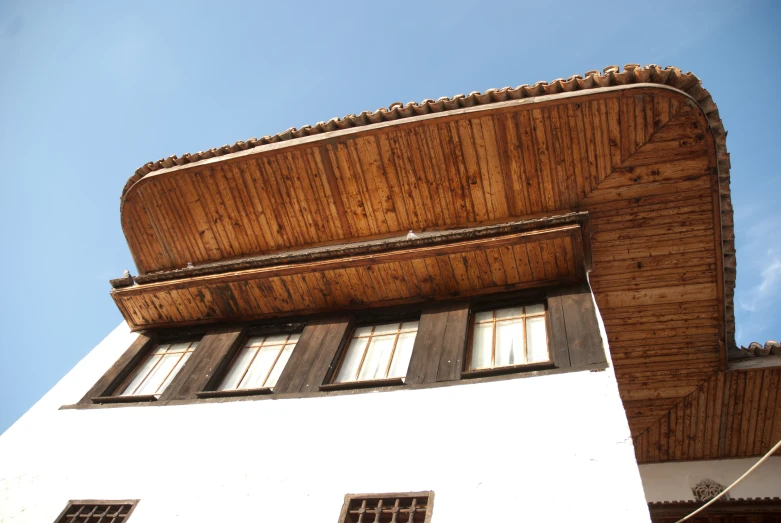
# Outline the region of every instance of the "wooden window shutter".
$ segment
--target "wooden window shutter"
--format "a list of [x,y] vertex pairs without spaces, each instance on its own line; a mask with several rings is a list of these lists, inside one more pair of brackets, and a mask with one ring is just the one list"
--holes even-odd
[[160,401],[194,398],[198,392],[216,384],[215,381],[220,379],[230,361],[233,352],[237,349],[243,338],[244,329],[240,327],[228,327],[209,331],[201,340],[197,349],[161,396]]
[[411,384],[430,383],[440,381],[460,380],[466,344],[469,315],[469,304],[465,302],[441,305],[437,304],[423,309],[405,383]]
[[607,358],[604,349],[590,286],[586,283],[580,285],[564,288],[560,291],[562,309],[571,366],[577,367],[606,362]]
[[350,332],[355,322],[351,315],[341,315],[341,316],[318,319],[307,324],[303,331],[293,352],[274,389],[275,393],[293,393],[314,392],[319,390],[319,386],[329,377],[346,337]]

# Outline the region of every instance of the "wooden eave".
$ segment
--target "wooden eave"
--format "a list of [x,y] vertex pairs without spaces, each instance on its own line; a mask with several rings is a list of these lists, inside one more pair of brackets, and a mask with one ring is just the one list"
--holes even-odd
[[569,284],[585,280],[587,267],[591,264],[586,212],[563,216],[442,233],[421,239],[384,242],[379,250],[374,243],[345,246],[339,250],[325,249],[287,254],[283,263],[259,263],[241,270],[221,271],[118,288],[112,291],[112,296],[131,327],[136,329],[251,320],[273,317],[315,314],[328,311],[387,307],[395,305]]
[[[672,68],[625,66],[563,80],[388,108],[191,155],[169,158],[145,165],[129,180],[122,197],[122,225],[139,272],[134,285],[113,290],[118,304],[127,297],[158,297],[121,310],[131,325],[146,314],[155,326],[177,324],[177,303],[198,309],[201,316],[219,322],[225,315],[209,315],[216,296],[192,289],[220,279],[237,286],[245,275],[281,270],[294,274],[305,266],[281,260],[292,253],[362,242],[379,242],[414,233],[474,228],[579,212],[588,212],[593,266],[589,279],[605,324],[619,386],[633,434],[640,438],[726,367],[726,345],[734,345],[733,289],[736,274],[726,135],[715,105],[695,75]],[[261,286],[257,292],[281,302],[265,310],[256,300],[241,304],[219,297],[236,318],[320,309],[282,303],[297,291],[308,300],[320,300],[306,293],[310,286],[325,290],[331,281],[347,282],[352,277],[383,303],[408,303],[441,295],[447,286],[422,292],[431,281],[422,273],[394,269],[369,281],[352,265],[353,274],[335,278],[333,267],[322,270],[319,282],[297,281],[292,288],[279,282]],[[483,262],[455,255],[448,270],[463,272],[461,295],[502,287],[502,279],[494,275],[466,289],[470,269]],[[279,266],[242,267],[278,255]],[[393,287],[385,301],[378,286],[389,281]],[[349,296],[342,296],[337,306],[350,309]],[[397,283],[404,278],[412,293],[406,295]],[[536,286],[556,279],[532,277]],[[188,287],[189,297],[170,294]],[[322,295],[323,306],[330,307],[332,298]],[[247,289],[237,291],[240,296],[253,296]],[[335,263],[332,258],[307,263]],[[486,252],[474,245],[472,254]]]

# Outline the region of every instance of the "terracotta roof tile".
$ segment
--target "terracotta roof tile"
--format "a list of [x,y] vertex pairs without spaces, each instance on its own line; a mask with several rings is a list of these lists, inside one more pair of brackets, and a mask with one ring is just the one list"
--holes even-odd
[[747,354],[751,357],[758,356],[767,356],[771,354],[776,355],[781,354],[781,344],[773,340],[767,340],[764,345],[757,342],[751,342],[748,347],[741,346],[739,350]]

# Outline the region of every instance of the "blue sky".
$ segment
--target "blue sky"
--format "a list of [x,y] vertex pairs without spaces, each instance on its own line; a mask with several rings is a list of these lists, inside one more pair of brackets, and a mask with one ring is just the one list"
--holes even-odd
[[169,155],[200,150],[391,104],[564,77],[613,64],[631,63],[673,65],[695,72],[713,96],[729,134],[738,254],[738,285],[736,303],[739,342],[781,338],[781,168],[776,156],[781,137],[781,107],[776,92],[781,82],[781,2],[718,1],[592,2],[372,2],[141,2],[50,2],[0,0],[0,367],[0,432],[4,431],[122,320],[109,295],[108,280],[134,268],[119,225],[119,196],[126,180],[140,164]]

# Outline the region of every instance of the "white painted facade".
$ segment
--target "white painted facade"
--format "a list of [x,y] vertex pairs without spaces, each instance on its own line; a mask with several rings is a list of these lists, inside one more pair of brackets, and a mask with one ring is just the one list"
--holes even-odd
[[631,437],[613,371],[585,371],[434,388],[295,399],[244,401],[176,406],[129,406],[83,410],[59,410],[62,405],[76,403],[136,338],[123,323],[0,438],[0,522],[52,523],[70,499],[141,499],[129,523],[230,521],[337,522],[344,494],[434,490],[433,523],[505,521],[554,522],[559,521],[648,522],[649,518]]
[[[646,496],[648,502],[695,500],[691,489],[703,479],[710,479],[727,487],[759,461],[760,457],[755,458],[678,462],[640,465],[640,471]],[[781,497],[781,457],[772,456],[728,493],[733,498],[748,498]]]

